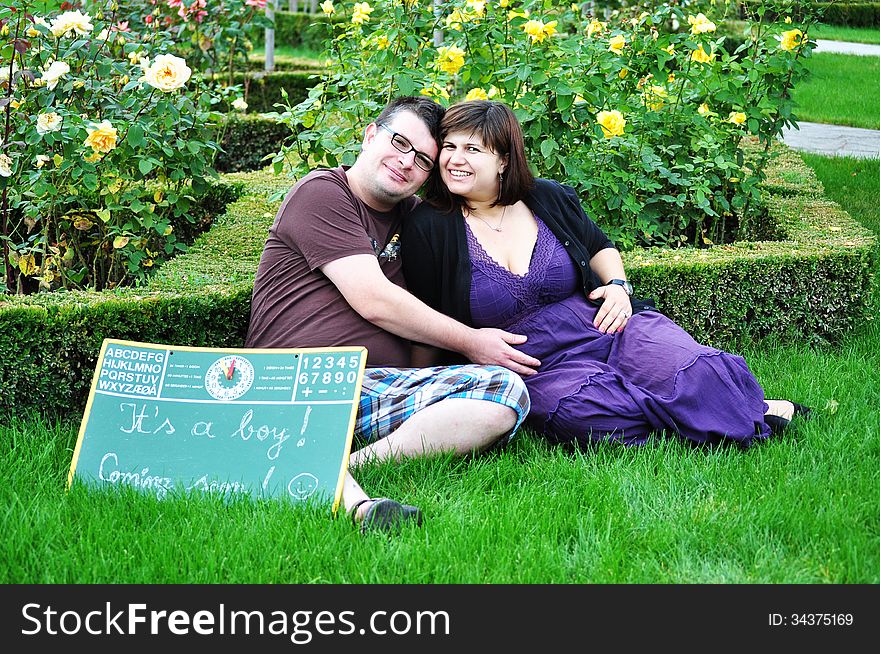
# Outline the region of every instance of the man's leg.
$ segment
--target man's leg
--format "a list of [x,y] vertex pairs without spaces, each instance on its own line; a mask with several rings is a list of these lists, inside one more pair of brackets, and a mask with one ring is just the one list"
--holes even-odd
[[352,454],[350,462],[353,467],[370,460],[384,460],[418,456],[436,452],[451,452],[462,454],[484,450],[502,438],[512,434],[528,413],[529,401],[525,385],[519,376],[501,367],[469,365],[420,369],[368,369],[364,381],[356,432],[371,444]]
[[450,452],[461,455],[484,450],[512,431],[517,422],[517,414],[512,408],[489,401],[454,398],[447,398],[427,407],[415,413],[392,433],[353,453],[350,459],[351,465],[356,466],[371,460],[398,460],[404,457],[415,457],[433,453]]

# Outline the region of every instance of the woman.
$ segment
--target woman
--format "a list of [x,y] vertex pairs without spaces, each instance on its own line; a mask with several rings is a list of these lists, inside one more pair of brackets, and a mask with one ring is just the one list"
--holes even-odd
[[785,400],[764,401],[763,391],[741,357],[698,344],[689,334],[648,304],[634,299],[617,249],[583,211],[573,189],[551,180],[534,179],[527,166],[521,129],[510,108],[488,100],[459,103],[448,110],[441,125],[441,151],[427,188],[427,200],[410,217],[401,239],[405,275],[409,289],[428,304],[473,327],[492,326],[529,337],[521,349],[542,362],[536,374],[525,378],[533,402],[529,423],[551,441],[584,444],[595,441],[617,441],[627,444],[643,444],[651,432],[664,430],[696,443],[716,443],[729,439],[745,447],[785,427],[796,413],[806,414],[809,409]]

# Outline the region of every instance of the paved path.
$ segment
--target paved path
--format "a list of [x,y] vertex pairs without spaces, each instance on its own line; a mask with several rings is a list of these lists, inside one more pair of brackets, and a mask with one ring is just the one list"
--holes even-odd
[[880,56],[880,45],[864,44],[860,43],[836,41],[816,39],[817,47],[812,51],[815,53],[836,53],[857,55],[864,56]]
[[[880,158],[880,131],[874,130],[806,122],[799,122],[799,130],[787,129],[783,131],[782,138],[785,144],[794,149],[830,156],[847,156],[859,158]],[[873,45],[823,40],[817,40],[818,47],[813,52],[829,52],[868,56],[880,56],[880,45]]]
[[799,122],[799,130],[785,129],[782,135],[784,143],[794,149],[817,153],[827,156],[847,156],[859,158],[880,158],[880,131],[866,129],[806,122]]

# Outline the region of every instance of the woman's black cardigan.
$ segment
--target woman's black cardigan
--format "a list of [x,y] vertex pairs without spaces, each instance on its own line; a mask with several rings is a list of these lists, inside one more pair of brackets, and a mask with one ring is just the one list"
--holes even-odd
[[[472,325],[470,308],[471,266],[464,219],[459,209],[445,214],[427,203],[422,203],[406,218],[401,237],[401,255],[407,288],[429,306],[468,325]],[[584,212],[573,188],[548,179],[536,179],[524,202],[547,226],[565,248],[580,273],[583,292],[587,295],[603,283],[589,266],[590,258],[603,249],[615,246],[604,233]],[[648,302],[632,299],[633,311],[656,310]]]

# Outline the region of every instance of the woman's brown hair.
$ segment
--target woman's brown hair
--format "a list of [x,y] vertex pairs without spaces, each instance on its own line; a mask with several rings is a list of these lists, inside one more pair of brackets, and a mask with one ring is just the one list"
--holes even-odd
[[[535,181],[527,163],[521,127],[515,115],[507,105],[497,102],[477,100],[455,104],[447,110],[440,126],[440,145],[442,153],[443,142],[449,133],[464,132],[477,135],[486,147],[507,160],[497,198],[493,205],[511,205],[523,199]],[[435,166],[426,186],[425,199],[442,210],[447,211],[468,206],[465,198],[451,193],[442,181],[439,166]]]

